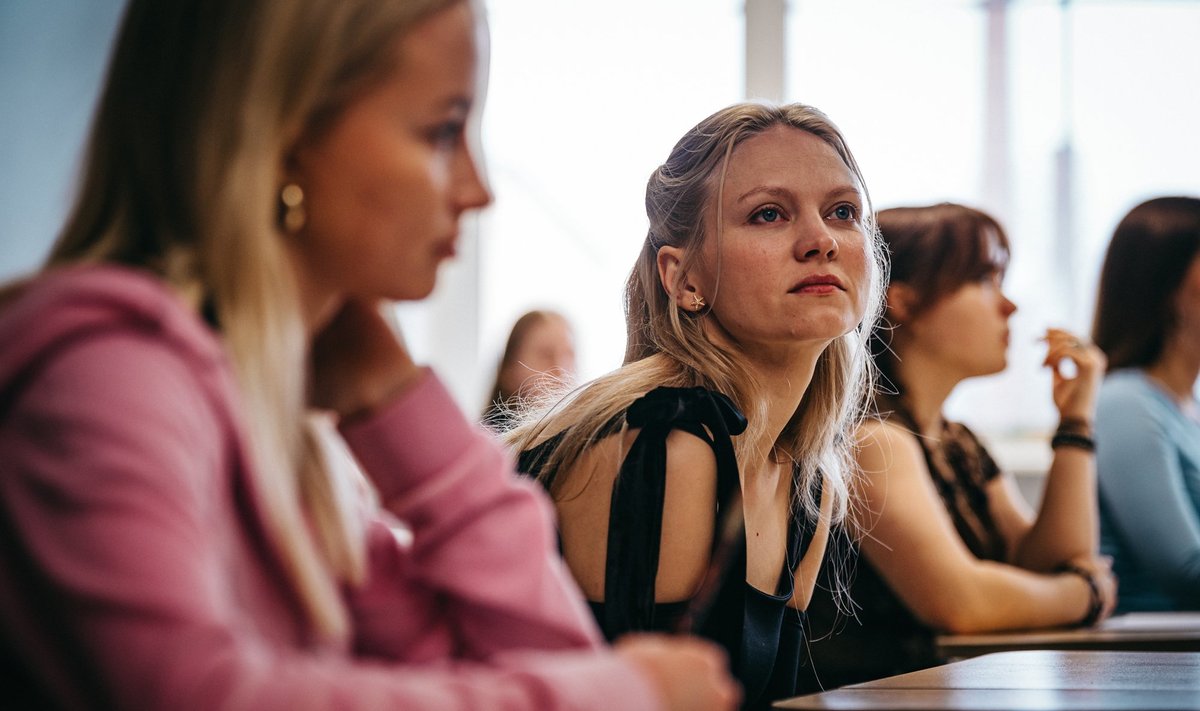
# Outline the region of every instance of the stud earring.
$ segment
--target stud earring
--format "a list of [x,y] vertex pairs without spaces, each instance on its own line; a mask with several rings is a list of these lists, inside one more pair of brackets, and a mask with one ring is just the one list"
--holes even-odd
[[282,216],[281,220],[284,228],[287,232],[293,234],[299,232],[305,224],[307,216],[304,204],[304,193],[301,187],[294,183],[288,183],[281,188],[280,195],[280,200],[282,204]]
[[697,311],[701,309],[707,305],[703,297],[697,294],[691,294],[692,302],[692,309]]

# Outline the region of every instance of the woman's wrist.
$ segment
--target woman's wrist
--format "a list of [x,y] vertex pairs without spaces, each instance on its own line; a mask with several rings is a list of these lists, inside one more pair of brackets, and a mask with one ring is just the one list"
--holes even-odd
[[1064,414],[1061,416],[1057,432],[1066,432],[1088,436],[1091,436],[1093,432],[1093,423],[1091,418]]
[[1065,564],[1058,567],[1055,571],[1061,574],[1080,577],[1085,582],[1088,592],[1088,600],[1086,609],[1084,614],[1076,625],[1083,627],[1090,627],[1097,622],[1103,610],[1103,602],[1099,584],[1093,572],[1073,564]]
[[362,385],[357,397],[347,401],[339,411],[340,418],[347,421],[366,419],[410,389],[425,374],[425,369],[409,362],[409,367],[400,368],[384,377],[379,378],[367,384]]

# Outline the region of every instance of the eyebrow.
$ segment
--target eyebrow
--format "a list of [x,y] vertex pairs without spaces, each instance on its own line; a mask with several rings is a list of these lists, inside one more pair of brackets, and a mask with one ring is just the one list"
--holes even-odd
[[442,104],[444,110],[450,110],[459,111],[463,113],[470,113],[472,106],[472,99],[464,95],[456,95],[447,98]]
[[[735,203],[741,203],[753,196],[760,194],[764,194],[773,197],[788,197],[792,195],[791,191],[783,187],[767,185],[760,185],[752,188],[741,195],[736,199]],[[849,193],[853,194],[861,201],[863,198],[863,193],[859,188],[851,184],[845,184],[834,188],[827,192],[826,199]]]

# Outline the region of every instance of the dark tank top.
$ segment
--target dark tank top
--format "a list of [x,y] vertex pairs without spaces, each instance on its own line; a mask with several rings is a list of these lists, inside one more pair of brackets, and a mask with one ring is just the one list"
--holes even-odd
[[[824,568],[809,607],[811,666],[804,669],[798,686],[803,694],[890,676],[938,665],[946,661],[937,652],[935,631],[917,619],[868,561],[859,557],[848,589],[854,616],[839,612],[832,593],[833,584]],[[997,465],[973,433],[961,423],[943,422],[941,435],[934,441],[918,437],[930,475],[959,536],[977,558],[1002,562],[1006,557],[1006,542],[990,514],[987,487],[1000,473]],[[898,405],[890,402],[889,421],[915,433],[919,431],[909,414]],[[845,529],[837,529],[830,538],[831,556],[844,555],[853,546]]]
[[[666,440],[671,431],[683,430],[705,441],[712,447],[717,463],[717,507],[713,514],[719,532],[724,515],[739,497],[739,474],[730,437],[745,431],[746,419],[726,396],[703,388],[659,388],[647,393],[602,431],[602,437],[619,432],[623,424],[640,431],[622,463],[613,491],[609,522],[604,602],[588,601],[601,629],[610,640],[630,631],[692,632],[720,643],[730,656],[731,666],[743,687],[745,709],[766,709],[773,700],[794,695],[800,667],[804,658],[804,613],[786,605],[793,593],[795,570],[810,544],[816,522],[791,519],[785,561],[774,594],[761,591],[746,583],[746,553],[744,533],[730,551],[730,558],[707,601],[699,610],[695,600],[656,604],[653,587],[657,576],[666,472]],[[537,472],[562,439],[562,433],[520,454],[517,468],[524,473]],[[555,471],[541,477],[548,488],[553,484]],[[720,540],[720,535],[714,536],[714,555]]]

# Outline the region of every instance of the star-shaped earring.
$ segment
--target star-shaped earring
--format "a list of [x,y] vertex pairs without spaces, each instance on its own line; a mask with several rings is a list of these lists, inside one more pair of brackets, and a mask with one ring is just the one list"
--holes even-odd
[[693,293],[691,296],[692,300],[692,310],[699,310],[706,306],[706,303],[703,297]]

